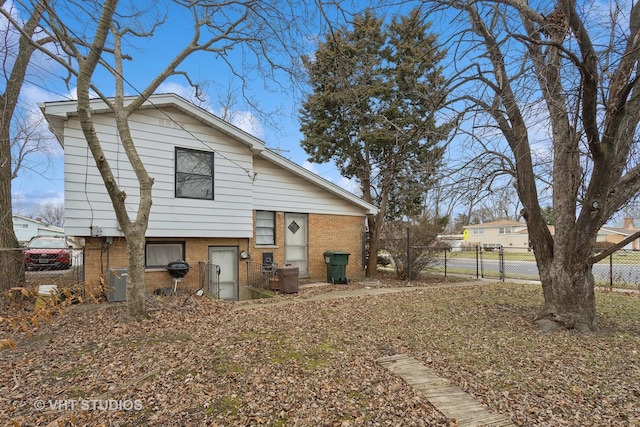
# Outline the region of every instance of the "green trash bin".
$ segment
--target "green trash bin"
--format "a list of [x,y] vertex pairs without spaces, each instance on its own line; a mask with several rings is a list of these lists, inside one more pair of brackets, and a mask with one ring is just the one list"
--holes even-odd
[[341,251],[327,251],[323,253],[325,262],[327,266],[327,282],[334,284],[346,284],[348,280],[346,276],[346,267],[348,264],[348,260],[350,253]]

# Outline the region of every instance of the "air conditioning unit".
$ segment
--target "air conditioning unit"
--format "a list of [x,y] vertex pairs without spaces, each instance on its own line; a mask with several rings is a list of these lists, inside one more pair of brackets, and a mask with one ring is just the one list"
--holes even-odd
[[112,302],[126,301],[126,290],[128,275],[128,268],[110,268],[108,271],[107,283],[109,287],[107,291],[107,301]]

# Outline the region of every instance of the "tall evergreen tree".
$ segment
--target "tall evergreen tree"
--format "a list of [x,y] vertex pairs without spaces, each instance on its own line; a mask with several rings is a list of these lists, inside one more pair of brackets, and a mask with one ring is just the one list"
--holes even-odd
[[425,193],[435,172],[440,166],[444,149],[441,143],[445,140],[451,128],[451,123],[439,123],[436,114],[446,98],[445,81],[439,64],[445,53],[438,48],[436,35],[428,33],[430,27],[418,8],[407,16],[395,18],[387,25],[369,9],[354,20],[352,29],[343,27],[326,35],[326,41],[320,44],[315,55],[304,59],[312,90],[301,110],[301,130],[304,136],[302,145],[312,161],[320,163],[333,161],[344,177],[355,180],[359,183],[363,199],[379,207],[379,214],[368,216],[369,238],[368,276],[375,274],[379,236],[384,220],[415,216],[421,212]]

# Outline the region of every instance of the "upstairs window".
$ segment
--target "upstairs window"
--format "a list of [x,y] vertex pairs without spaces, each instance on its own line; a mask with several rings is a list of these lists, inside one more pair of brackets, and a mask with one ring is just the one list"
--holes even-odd
[[175,164],[175,198],[182,198],[200,199],[209,200],[214,200],[214,181],[213,177],[214,169],[214,152],[209,152],[192,150],[180,148],[176,148]]
[[512,232],[511,227],[499,227],[498,235],[499,234],[508,234]]
[[275,212],[271,211],[256,211],[256,245],[275,245]]
[[484,233],[484,229],[482,228],[474,228],[473,231],[473,235],[483,235]]

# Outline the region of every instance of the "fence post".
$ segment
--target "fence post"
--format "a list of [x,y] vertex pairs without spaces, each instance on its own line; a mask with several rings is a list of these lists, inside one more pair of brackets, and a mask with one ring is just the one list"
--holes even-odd
[[499,272],[500,278],[504,283],[505,279],[505,271],[504,254],[504,250],[503,246],[500,246],[499,251]]
[[477,245],[475,246],[476,252],[476,279],[479,279],[480,277],[480,270],[479,253],[480,255],[479,249],[479,245]]
[[609,272],[610,286],[610,292],[612,292],[613,284],[613,254],[612,252],[609,256],[610,262],[609,264],[610,268]]
[[411,261],[410,256],[411,252],[410,239],[410,229],[408,226],[406,230],[407,236],[407,286],[410,286],[411,282],[410,276],[411,274]]
[[443,250],[444,254],[444,268],[445,278],[447,278],[447,252],[446,248]]

